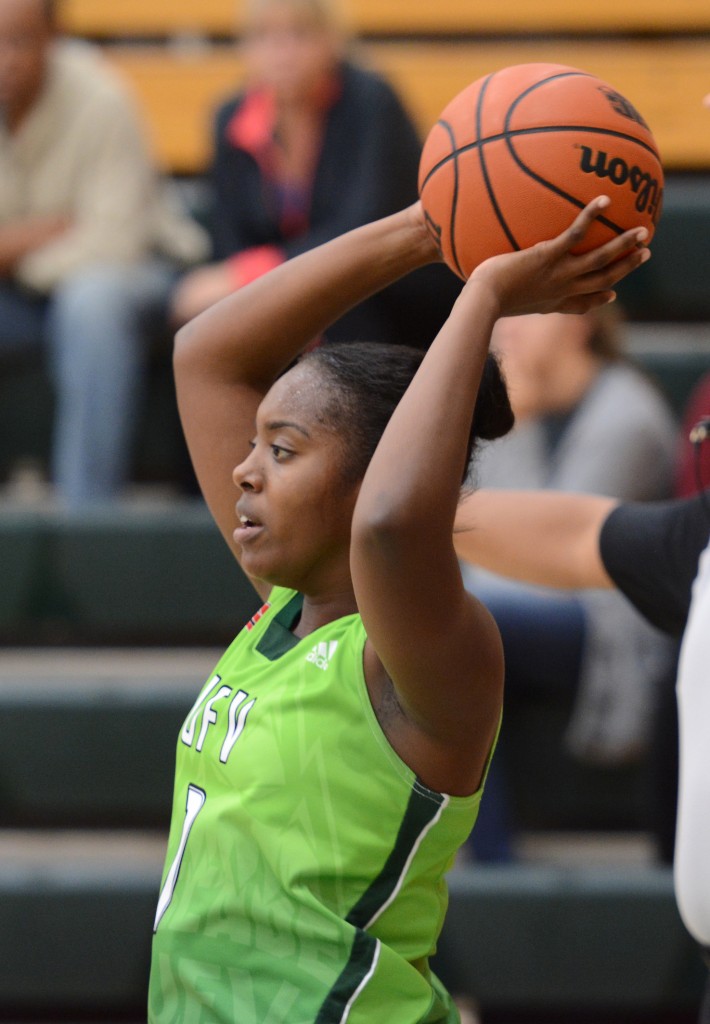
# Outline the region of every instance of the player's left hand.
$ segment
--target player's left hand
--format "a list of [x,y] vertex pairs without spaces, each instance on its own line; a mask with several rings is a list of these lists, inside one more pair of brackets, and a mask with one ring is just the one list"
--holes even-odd
[[648,236],[646,228],[634,228],[583,254],[571,252],[583,242],[593,221],[610,203],[608,196],[600,196],[590,202],[569,227],[554,239],[542,242],[519,252],[494,257],[482,262],[468,279],[473,288],[483,284],[492,291],[498,303],[500,316],[550,312],[582,313],[615,299],[614,286],[651,256],[644,244]]

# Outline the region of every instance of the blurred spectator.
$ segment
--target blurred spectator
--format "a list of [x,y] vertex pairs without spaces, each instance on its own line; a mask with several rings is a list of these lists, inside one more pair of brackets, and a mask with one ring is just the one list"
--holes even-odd
[[692,496],[710,485],[710,446],[706,445],[699,447],[699,439],[694,443],[691,439],[691,433],[701,420],[708,420],[707,428],[710,432],[710,373],[706,373],[698,382],[691,392],[684,410],[681,430],[680,447],[675,485],[675,494],[680,497]]
[[[660,394],[640,372],[620,358],[619,331],[613,306],[580,316],[536,315],[500,320],[492,342],[502,361],[517,422],[511,435],[482,447],[475,483],[485,488],[541,489],[600,494],[627,500],[651,500],[670,494],[676,434],[674,419]],[[506,661],[506,703],[553,687],[577,694],[565,738],[567,748],[580,759],[604,766],[635,759],[650,741],[655,691],[676,653],[674,644],[646,622],[618,592],[583,591],[566,594],[531,587],[465,568],[466,585],[489,606],[502,632]],[[494,767],[493,798],[489,788],[473,842],[478,857],[503,860],[512,855],[510,834],[503,816],[506,806],[503,781],[504,757]]]
[[97,49],[81,42],[58,39],[55,4],[41,0],[1,0],[0,9],[0,355],[46,348],[56,390],[57,406],[53,443],[52,474],[60,499],[71,508],[114,496],[128,477],[132,435],[151,333],[165,323],[166,305],[177,269],[204,257],[208,247],[201,230],[164,196],[146,148],[141,120],[131,98]]
[[[173,300],[174,320],[180,324],[277,264],[357,226],[401,209],[416,200],[420,139],[396,93],[382,78],[347,59],[347,34],[334,0],[250,0],[245,11],[243,46],[247,87],[218,110],[215,126],[213,241],[215,262],[184,277]],[[403,342],[425,347],[433,338],[446,317],[461,284],[445,267],[436,265],[419,271],[350,312],[328,331],[329,339]]]

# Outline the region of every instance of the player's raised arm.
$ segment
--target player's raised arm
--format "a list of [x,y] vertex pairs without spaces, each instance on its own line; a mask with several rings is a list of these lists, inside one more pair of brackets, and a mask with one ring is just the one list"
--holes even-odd
[[486,611],[463,590],[452,536],[461,483],[467,469],[466,460],[474,408],[494,323],[499,316],[528,312],[566,311],[580,312],[613,298],[613,285],[647,258],[640,246],[647,232],[632,231],[581,257],[571,253],[609,201],[602,197],[589,205],[562,236],[522,252],[493,258],[480,265],[471,276],[388,425],[366,473],[354,514],[351,564],[357,602],[371,642],[394,684],[405,712],[440,751],[442,785],[459,785],[455,792],[473,792],[480,780],[499,717],[503,671],[499,637]]
[[217,524],[237,559],[241,552],[234,540],[236,491],[232,478],[233,469],[246,457],[253,434],[257,407],[275,380],[306,347],[347,310],[412,270],[438,259],[438,254],[413,207],[358,229],[287,262],[199,315],[177,333],[174,361],[176,384],[181,420],[199,484]]

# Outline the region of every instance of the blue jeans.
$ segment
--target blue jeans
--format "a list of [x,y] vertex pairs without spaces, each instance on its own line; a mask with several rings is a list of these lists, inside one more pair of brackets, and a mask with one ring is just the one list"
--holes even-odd
[[585,623],[585,615],[582,603],[574,594],[563,590],[555,591],[495,578],[472,584],[471,590],[491,612],[500,630],[504,648],[506,694],[512,696],[517,692],[549,691],[550,687],[570,691],[576,686],[580,669]]
[[146,365],[152,337],[166,329],[165,310],[176,272],[163,261],[148,260],[134,266],[98,265],[76,272],[59,285],[48,299],[34,297],[8,282],[0,282],[0,360],[3,355],[45,347],[56,393],[56,412],[52,450],[52,477],[62,502],[71,509],[114,498],[128,477],[137,410],[142,395]]

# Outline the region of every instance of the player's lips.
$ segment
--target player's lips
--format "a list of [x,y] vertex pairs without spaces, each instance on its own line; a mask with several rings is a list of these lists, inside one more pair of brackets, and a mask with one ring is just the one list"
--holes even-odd
[[233,534],[235,541],[241,544],[248,542],[258,535],[263,529],[263,525],[247,508],[237,504],[236,508],[239,524]]

